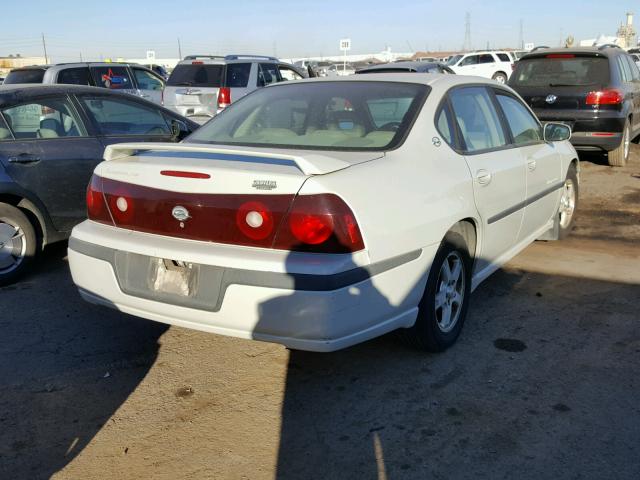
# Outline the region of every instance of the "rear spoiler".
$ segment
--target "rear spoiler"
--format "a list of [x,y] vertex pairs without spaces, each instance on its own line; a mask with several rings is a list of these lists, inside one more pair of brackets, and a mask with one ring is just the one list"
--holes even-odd
[[304,175],[316,175],[329,173],[349,167],[351,163],[315,152],[311,152],[303,157],[298,155],[275,154],[250,150],[238,150],[213,147],[205,145],[146,142],[148,143],[125,143],[108,145],[104,152],[104,161],[114,161],[119,159],[135,157],[138,153],[147,152],[208,153],[215,157],[216,154],[243,157],[240,161],[248,161],[258,163],[270,163],[276,161],[292,162]]

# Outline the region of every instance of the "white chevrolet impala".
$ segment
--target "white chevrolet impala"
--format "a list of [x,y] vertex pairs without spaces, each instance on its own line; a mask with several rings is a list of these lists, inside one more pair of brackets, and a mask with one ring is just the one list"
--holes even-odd
[[472,289],[537,238],[560,239],[571,230],[578,197],[578,158],[568,140],[571,129],[563,124],[541,124],[512,89],[492,81],[451,75],[373,74],[357,77],[301,81],[270,86],[242,98],[180,144],[121,144],[108,147],[87,191],[88,220],[75,228],[69,243],[69,260],[74,281],[84,299],[152,320],[214,333],[279,343],[295,349],[325,351],[340,349],[394,330],[421,349],[440,351],[455,343],[464,322]]

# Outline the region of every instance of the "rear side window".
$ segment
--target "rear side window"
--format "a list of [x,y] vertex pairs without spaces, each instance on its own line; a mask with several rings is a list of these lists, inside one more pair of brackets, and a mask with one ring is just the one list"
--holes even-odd
[[451,124],[449,116],[449,112],[448,108],[442,108],[439,113],[436,122],[436,126],[438,131],[448,144],[453,146],[453,135],[451,129]]
[[542,140],[542,131],[540,125],[527,108],[514,98],[499,91],[496,96],[505,116],[513,137],[513,141],[515,145],[522,145]]
[[626,56],[627,63],[629,64],[630,72],[631,70],[632,80],[635,81],[640,80],[640,72],[634,60],[631,56]]
[[124,98],[88,97],[79,97],[88,114],[92,118],[102,135],[111,136],[162,136],[170,134],[170,130],[164,117],[160,112],[152,108]]
[[466,151],[473,152],[502,147],[507,144],[504,132],[497,113],[487,90],[482,87],[468,87],[454,90],[450,95],[455,117],[466,146]]
[[50,97],[8,108],[2,110],[2,115],[6,121],[6,125],[12,132],[15,139],[50,139],[64,137],[77,137],[86,135],[77,116],[67,97]]
[[217,88],[221,86],[222,82],[222,77],[224,69],[224,65],[220,64],[207,64],[195,63],[193,64],[181,64],[176,66],[167,82],[167,86],[185,86],[206,87]]
[[89,68],[69,68],[61,70],[58,74],[57,83],[64,84],[87,85],[91,85]]
[[626,60],[622,55],[617,58],[617,62],[621,77],[624,82],[631,82],[633,78],[630,67]]
[[506,53],[499,53],[497,55],[500,61],[505,62],[509,62],[511,61],[509,57]]
[[489,54],[483,54],[479,56],[479,60],[478,63],[483,64],[491,63],[495,63],[495,59],[494,59],[493,55]]
[[251,63],[233,63],[227,65],[226,74],[226,86],[232,88],[246,88],[248,85],[251,69]]
[[116,66],[107,66],[103,67],[92,67],[91,72],[96,86],[116,90],[131,89],[133,88],[131,79],[130,79],[128,70],[126,67]]
[[42,83],[45,71],[44,69],[28,69],[22,70],[12,71],[8,74],[3,83],[6,84],[14,84],[37,83]]
[[610,77],[609,72],[609,63],[608,58],[592,56],[574,56],[568,55],[553,55],[528,59],[521,59],[518,63],[515,71],[510,80],[510,86],[536,87],[557,86],[577,86],[608,85]]

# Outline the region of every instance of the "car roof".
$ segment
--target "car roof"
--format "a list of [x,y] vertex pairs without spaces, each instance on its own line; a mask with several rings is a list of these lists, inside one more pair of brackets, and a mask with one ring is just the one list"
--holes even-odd
[[404,61],[402,62],[398,62],[375,65],[365,67],[359,70],[359,72],[381,70],[392,69],[407,69],[405,70],[415,69],[416,71],[427,70],[431,68],[436,67],[442,64],[438,62],[412,61]]
[[603,47],[582,47],[560,48],[542,48],[538,50],[532,51],[524,55],[520,60],[528,58],[541,57],[545,57],[546,55],[553,54],[597,54],[604,57],[626,53],[624,50],[618,47],[609,47],[605,46]]

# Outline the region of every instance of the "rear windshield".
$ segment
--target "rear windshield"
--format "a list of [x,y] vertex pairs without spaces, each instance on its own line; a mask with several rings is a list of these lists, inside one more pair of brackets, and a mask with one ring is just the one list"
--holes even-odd
[[5,79],[4,84],[15,84],[38,83],[42,83],[45,71],[46,70],[40,69],[29,69],[27,70],[19,70],[10,72]]
[[527,87],[548,86],[581,86],[604,85],[609,84],[609,70],[608,59],[603,57],[584,56],[568,57],[564,55],[551,56],[526,59],[518,61],[516,69],[510,80],[510,85]]
[[217,88],[221,86],[223,73],[224,69],[224,65],[218,64],[182,64],[176,66],[167,82],[167,86],[184,86],[207,87]]
[[189,137],[187,142],[253,146],[269,146],[282,148],[328,150],[383,150],[393,148],[399,144],[407,133],[428,93],[428,86],[405,83],[351,81],[347,82],[321,82],[285,84],[258,90],[233,104]]

